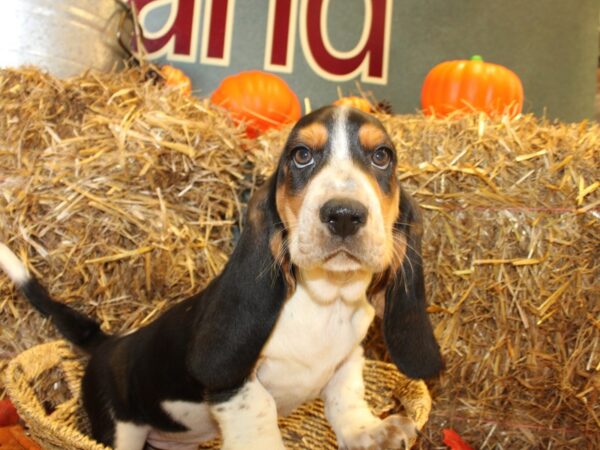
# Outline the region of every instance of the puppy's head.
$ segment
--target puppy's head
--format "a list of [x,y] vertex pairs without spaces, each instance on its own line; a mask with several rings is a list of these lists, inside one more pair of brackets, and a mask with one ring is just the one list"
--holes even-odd
[[402,237],[394,234],[394,224],[398,216],[400,191],[396,177],[396,152],[388,135],[378,119],[354,109],[342,107],[327,107],[309,114],[299,121],[290,133],[278,166],[276,196],[277,210],[287,233],[287,241],[291,263],[302,268],[320,267],[330,271],[344,271],[367,270],[373,273],[382,272],[396,261],[402,261],[405,242]]
[[381,299],[385,341],[393,361],[409,377],[424,378],[435,375],[442,369],[443,364],[426,310],[425,290],[421,252],[421,223],[418,209],[406,192],[401,189],[396,177],[397,158],[393,144],[381,123],[374,117],[348,107],[324,107],[302,118],[291,131],[281,156],[277,170],[269,182],[271,205],[279,221],[270,241],[270,249],[283,272],[291,293],[295,284],[294,267],[305,269],[318,268],[333,272],[367,271],[373,275],[367,294],[371,299]]

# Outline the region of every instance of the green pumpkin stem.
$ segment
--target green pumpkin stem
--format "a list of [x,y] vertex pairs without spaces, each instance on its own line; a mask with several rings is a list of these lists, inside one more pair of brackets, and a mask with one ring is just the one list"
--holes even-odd
[[483,60],[482,56],[478,55],[474,55],[469,59],[472,61],[483,61]]

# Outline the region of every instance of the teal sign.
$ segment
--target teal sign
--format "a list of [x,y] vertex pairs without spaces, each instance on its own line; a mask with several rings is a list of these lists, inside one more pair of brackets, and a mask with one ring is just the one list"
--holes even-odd
[[308,98],[314,108],[337,99],[340,91],[345,95],[360,91],[371,92],[377,99],[390,101],[396,113],[410,113],[420,108],[420,86],[428,71],[442,60],[467,59],[474,54],[480,54],[488,61],[507,66],[522,78],[526,97],[524,110],[543,113],[566,120],[579,120],[593,115],[595,87],[595,70],[598,53],[597,29],[599,1],[581,0],[575,3],[562,0],[490,0],[477,2],[465,0],[132,0],[144,35],[143,44],[150,59],[179,66],[192,77],[195,92],[201,96],[208,96],[225,76],[244,70],[258,69],[274,73],[284,78],[301,99]]

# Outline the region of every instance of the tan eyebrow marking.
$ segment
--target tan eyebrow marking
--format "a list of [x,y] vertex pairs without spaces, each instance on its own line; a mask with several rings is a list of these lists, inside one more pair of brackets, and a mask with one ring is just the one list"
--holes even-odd
[[327,142],[328,138],[328,132],[326,127],[322,123],[316,122],[303,128],[298,131],[298,140],[306,145],[312,149],[322,149]]
[[362,147],[368,150],[372,150],[382,144],[386,141],[386,135],[384,131],[380,128],[372,124],[368,123],[363,125],[362,125],[359,131],[359,141]]

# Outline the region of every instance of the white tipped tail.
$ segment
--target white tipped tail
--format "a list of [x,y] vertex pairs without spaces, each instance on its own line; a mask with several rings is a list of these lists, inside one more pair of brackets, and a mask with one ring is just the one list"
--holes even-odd
[[20,286],[26,283],[30,278],[29,272],[23,263],[7,246],[0,242],[0,267],[16,285]]

